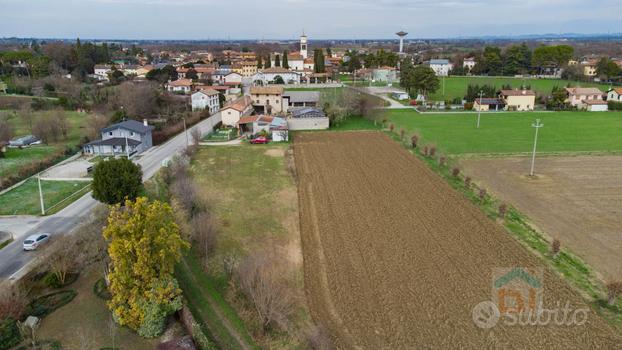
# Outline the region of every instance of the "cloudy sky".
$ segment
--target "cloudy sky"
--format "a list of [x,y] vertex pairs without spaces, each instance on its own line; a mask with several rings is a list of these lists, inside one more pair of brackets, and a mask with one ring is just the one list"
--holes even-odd
[[618,0],[473,0],[236,0],[0,0],[0,37],[24,37],[121,39],[294,39],[304,29],[311,39],[349,38],[360,39],[390,38],[398,29],[410,32],[409,38],[441,38],[461,36],[537,34],[552,33],[622,33],[622,1]]

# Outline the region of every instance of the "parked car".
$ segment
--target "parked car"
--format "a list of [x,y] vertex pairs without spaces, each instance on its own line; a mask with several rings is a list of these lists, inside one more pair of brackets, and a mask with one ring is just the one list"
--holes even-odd
[[40,233],[42,234],[38,234],[32,235],[26,238],[23,243],[23,250],[27,251],[36,250],[39,246],[44,244],[48,242],[50,235],[46,233]]
[[250,143],[253,144],[266,144],[270,141],[264,136],[259,136],[255,138],[250,140]]

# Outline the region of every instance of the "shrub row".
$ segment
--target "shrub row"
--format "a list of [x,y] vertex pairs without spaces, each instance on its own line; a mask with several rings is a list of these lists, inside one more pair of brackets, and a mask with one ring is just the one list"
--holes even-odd
[[77,292],[73,290],[64,290],[42,296],[34,300],[27,308],[25,314],[30,316],[43,317],[49,314],[59,308],[67,304],[73,300],[77,294]]

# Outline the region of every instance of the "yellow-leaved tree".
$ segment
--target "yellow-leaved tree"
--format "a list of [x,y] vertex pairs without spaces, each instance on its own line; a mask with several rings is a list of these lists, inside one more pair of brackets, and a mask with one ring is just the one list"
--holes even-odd
[[172,209],[168,204],[156,201],[150,203],[146,197],[140,197],[133,201],[127,200],[124,207],[117,205],[112,208],[103,234],[108,241],[108,251],[110,258],[109,288],[112,298],[108,305],[118,323],[137,331],[142,337],[156,337],[162,333],[167,316],[182,307],[181,291],[173,275],[175,264],[181,259],[181,251],[190,245],[182,239],[179,227],[175,224]]

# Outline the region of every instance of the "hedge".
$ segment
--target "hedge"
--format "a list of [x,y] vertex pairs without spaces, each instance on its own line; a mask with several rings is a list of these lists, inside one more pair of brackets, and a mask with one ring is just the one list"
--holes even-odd
[[8,318],[0,322],[0,350],[4,350],[9,349],[14,346],[21,342],[21,336],[16,321],[10,318]]
[[25,314],[30,316],[43,317],[51,313],[57,309],[67,304],[73,300],[78,293],[74,290],[64,290],[42,296],[34,300],[27,308]]

